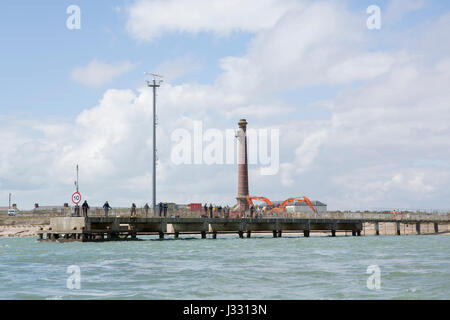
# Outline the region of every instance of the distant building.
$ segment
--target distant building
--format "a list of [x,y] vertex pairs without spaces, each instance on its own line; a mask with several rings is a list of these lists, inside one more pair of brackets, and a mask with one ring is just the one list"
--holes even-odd
[[[296,202],[290,204],[286,206],[286,211],[289,213],[296,213],[294,212],[303,213],[313,213],[313,210],[309,207],[307,203],[301,202]],[[311,201],[312,204],[319,214],[323,214],[327,212],[327,205],[319,201]]]

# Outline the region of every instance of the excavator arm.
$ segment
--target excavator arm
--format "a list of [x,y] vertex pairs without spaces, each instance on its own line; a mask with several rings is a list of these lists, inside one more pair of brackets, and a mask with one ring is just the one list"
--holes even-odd
[[284,212],[286,209],[287,204],[295,202],[302,202],[306,203],[317,215],[318,212],[314,206],[313,206],[311,201],[306,197],[295,197],[287,199],[278,207],[273,208],[273,205],[270,200],[264,197],[260,197],[256,196],[251,197],[247,195],[246,197],[248,202],[250,206],[254,206],[253,200],[260,201],[264,201],[267,205],[267,207],[271,207],[270,212]]
[[248,202],[250,206],[254,206],[253,200],[260,201],[264,201],[267,205],[268,206],[272,206],[272,204],[270,200],[264,197],[260,197],[256,196],[251,197],[247,195],[246,197]]
[[280,205],[279,209],[284,211],[284,210],[289,203],[298,202],[303,202],[307,204],[313,211],[313,212],[318,213],[318,212],[312,204],[312,202],[306,197],[294,197],[292,198],[287,199]]
[[303,197],[303,199],[296,200],[295,202],[303,202],[307,203],[307,204],[313,211],[314,212],[317,214],[318,213],[317,209],[313,206],[311,202],[307,197]]

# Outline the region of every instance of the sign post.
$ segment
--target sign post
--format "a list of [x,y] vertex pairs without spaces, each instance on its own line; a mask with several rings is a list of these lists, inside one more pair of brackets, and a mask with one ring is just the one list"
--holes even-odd
[[76,205],[77,205],[81,202],[81,198],[82,198],[80,193],[79,192],[75,192],[72,196],[72,202]]

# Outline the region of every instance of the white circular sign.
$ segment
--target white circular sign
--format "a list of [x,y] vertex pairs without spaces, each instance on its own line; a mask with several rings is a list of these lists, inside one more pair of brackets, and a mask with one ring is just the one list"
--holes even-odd
[[78,204],[81,202],[81,194],[79,192],[75,192],[72,196],[72,202],[77,205]]

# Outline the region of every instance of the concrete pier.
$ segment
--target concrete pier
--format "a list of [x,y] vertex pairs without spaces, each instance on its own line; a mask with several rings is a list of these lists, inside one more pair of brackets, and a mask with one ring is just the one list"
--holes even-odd
[[343,232],[351,232],[352,236],[361,236],[365,226],[374,226],[374,235],[380,235],[380,223],[383,223],[384,234],[388,234],[386,229],[389,224],[394,226],[393,234],[400,235],[403,226],[403,233],[415,225],[417,234],[422,234],[421,226],[426,224],[428,233],[438,233],[440,225],[443,230],[448,229],[449,216],[435,216],[415,217],[399,221],[385,216],[378,217],[372,216],[357,216],[353,215],[331,217],[326,215],[321,216],[311,215],[310,217],[298,218],[238,218],[234,219],[222,218],[129,218],[107,217],[59,217],[50,219],[50,226],[38,231],[38,241],[79,241],[83,242],[94,241],[103,241],[138,240],[139,235],[158,235],[161,240],[167,235],[173,234],[176,240],[184,234],[199,234],[203,240],[207,238],[207,234],[211,234],[214,240],[221,234],[238,234],[239,238],[244,238],[244,232],[247,238],[251,238],[252,233],[272,233],[274,238],[282,237],[283,233],[303,233],[303,237],[309,237],[311,232],[331,232],[332,238]]

